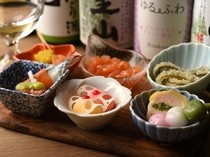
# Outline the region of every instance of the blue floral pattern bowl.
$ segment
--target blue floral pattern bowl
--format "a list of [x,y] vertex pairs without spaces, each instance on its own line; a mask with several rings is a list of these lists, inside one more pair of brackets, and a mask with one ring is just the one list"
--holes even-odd
[[70,70],[66,70],[62,76],[47,90],[42,94],[40,95],[36,95],[25,93],[15,90],[15,86],[19,83],[27,79],[28,77],[28,72],[31,70],[33,74],[44,68],[48,66],[48,64],[44,64],[36,62],[29,61],[23,60],[18,60],[20,61],[16,61],[10,65],[7,69],[3,70],[0,74],[0,100],[4,105],[6,107],[14,113],[32,117],[40,117],[48,107],[53,99],[55,94],[54,92],[58,85],[65,80],[68,75],[69,71]]

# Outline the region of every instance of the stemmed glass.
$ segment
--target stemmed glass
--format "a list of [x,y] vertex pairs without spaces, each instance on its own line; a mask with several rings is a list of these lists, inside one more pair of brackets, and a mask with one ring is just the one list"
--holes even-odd
[[18,44],[19,39],[23,38],[28,35],[35,29],[40,18],[43,12],[44,6],[44,1],[46,0],[4,0],[2,1],[0,0],[0,36],[5,42],[7,46],[8,50],[8,52],[4,55],[10,58],[8,59],[12,59],[13,55],[19,53]]

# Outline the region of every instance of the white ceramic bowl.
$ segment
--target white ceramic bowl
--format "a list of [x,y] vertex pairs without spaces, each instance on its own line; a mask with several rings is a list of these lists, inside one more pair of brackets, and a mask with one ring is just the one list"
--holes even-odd
[[[133,121],[140,131],[146,136],[154,140],[165,143],[180,142],[191,138],[197,134],[203,129],[205,128],[209,114],[209,113],[205,120],[187,126],[179,127],[169,127],[159,126],[149,123],[146,119],[147,107],[149,103],[149,97],[155,92],[161,90],[165,90],[167,89],[163,89],[155,90],[157,89],[153,89],[149,91],[145,91],[140,94],[137,95],[131,100],[130,107],[129,107]],[[190,100],[194,99],[198,99],[203,102],[205,102],[204,101],[200,99],[195,95],[183,90],[179,91],[180,90],[174,89],[180,92],[184,95]]]
[[[71,120],[79,127],[83,129],[90,130],[97,130],[103,128],[118,114],[119,110],[120,110],[130,102],[131,98],[131,91],[128,89],[122,86],[119,82],[114,79],[110,78],[106,78],[102,76],[94,76],[84,79],[75,79],[69,80],[65,82],[60,86],[58,88],[56,91],[56,95],[54,99],[54,105],[62,112],[68,115]],[[117,105],[115,109],[105,112],[98,114],[80,114],[72,111],[68,109],[67,105],[70,97],[75,95],[75,93],[80,86],[82,86],[83,85],[87,85],[92,86],[108,93],[117,100]]]
[[[154,89],[163,88],[169,88],[169,86],[167,86],[156,83],[155,78],[153,74],[153,70],[156,64],[163,62],[170,62],[182,68],[187,69],[196,69],[201,67],[202,66],[206,66],[210,69],[210,47],[203,44],[195,43],[180,43],[182,44],[175,45],[163,50],[158,54],[149,62],[147,70],[147,77]],[[191,93],[197,94],[203,92],[208,86],[210,82],[210,72],[207,72],[209,73],[197,81],[194,82],[186,85],[178,86],[170,86],[170,88],[176,88],[182,90],[186,90]]]

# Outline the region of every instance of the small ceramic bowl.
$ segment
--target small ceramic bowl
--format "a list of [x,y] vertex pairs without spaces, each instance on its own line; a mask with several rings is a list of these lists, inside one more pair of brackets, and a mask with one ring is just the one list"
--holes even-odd
[[[36,44],[30,49],[26,51],[21,52],[13,56],[13,59],[16,60],[26,60],[35,61],[34,55],[38,53],[40,51],[47,49],[47,48],[44,43],[38,43]],[[62,55],[66,57],[72,56],[76,56],[76,55],[80,56],[80,54],[79,53],[75,51],[75,46],[71,44],[65,44],[61,45],[49,45],[52,50],[53,50],[56,55]]]
[[180,43],[182,44],[175,45],[163,50],[150,61],[148,65],[147,73],[147,77],[152,86],[156,89],[161,88],[176,88],[182,90],[186,90],[191,93],[198,94],[203,92],[208,86],[210,82],[210,72],[209,72],[198,80],[194,82],[185,85],[175,86],[169,86],[160,84],[156,82],[155,77],[153,73],[153,70],[156,65],[162,62],[170,62],[186,70],[194,70],[199,68],[203,66],[206,66],[210,71],[210,61],[209,63],[210,57],[210,47],[207,46],[203,44],[197,43]]
[[[86,130],[96,130],[104,128],[104,127],[110,123],[113,118],[117,115],[120,110],[128,104],[131,99],[131,91],[128,89],[124,87],[117,81],[111,78],[107,78],[100,76],[94,76],[84,79],[75,79],[69,80],[63,83],[56,91],[56,95],[54,99],[54,105],[62,112],[68,115],[69,118],[79,127]],[[116,104],[117,104],[115,108],[109,111],[104,112],[95,114],[87,114],[77,113],[73,111],[68,109],[67,105],[69,100],[71,96],[75,96],[75,94],[79,87],[83,86],[81,85],[87,85],[92,86],[108,93],[113,97],[115,98]]]
[[66,70],[52,86],[42,94],[40,95],[35,95],[22,92],[15,90],[15,86],[19,83],[27,79],[28,79],[28,72],[31,70],[34,74],[40,70],[50,65],[46,64],[41,63],[24,60],[19,60],[21,61],[16,61],[13,63],[7,68],[0,73],[0,100],[5,106],[6,107],[14,113],[23,115],[31,117],[39,117],[43,114],[50,104],[50,103],[53,99],[55,94],[55,90],[67,77],[69,73],[69,70]]
[[[152,94],[157,91],[166,90],[168,89],[158,89],[160,90],[154,89],[152,89],[148,91],[145,91],[137,95],[131,100],[129,110],[130,108],[131,115],[134,123],[143,134],[148,137],[154,140],[165,143],[174,143],[183,141],[191,138],[197,134],[203,129],[204,129],[208,119],[209,113],[205,120],[190,125],[179,127],[172,127],[160,126],[149,123],[146,119],[147,109],[147,107],[149,103],[149,99]],[[189,100],[195,99],[199,99],[200,101],[205,102],[197,97],[197,96],[186,91],[174,89],[178,91],[182,94],[186,96]]]
[[[105,41],[96,35],[92,34],[89,37],[88,43],[85,50],[85,55],[82,60],[80,66],[85,76],[87,77],[100,75],[101,76],[107,77],[111,77],[115,79],[121,83],[124,86],[130,89],[131,89],[138,83],[139,83],[142,78],[146,73],[147,65],[148,64],[147,59],[138,53],[132,50],[120,49],[109,44]],[[107,75],[93,73],[89,71],[87,67],[90,65],[92,57],[96,57],[96,56],[100,57],[103,55],[107,55],[113,58],[115,57],[121,60],[129,63],[132,68],[136,65],[137,65],[141,68],[140,72],[134,74],[132,73],[126,76],[121,76],[113,75],[113,77],[110,73],[112,72],[107,72],[111,75],[105,74]],[[116,66],[114,72],[111,70],[114,74],[117,70]],[[95,67],[98,66],[97,62],[95,66]]]

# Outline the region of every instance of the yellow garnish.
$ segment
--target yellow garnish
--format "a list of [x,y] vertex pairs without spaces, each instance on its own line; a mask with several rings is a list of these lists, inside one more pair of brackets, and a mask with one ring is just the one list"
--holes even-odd
[[52,56],[55,55],[54,51],[50,50],[43,50],[41,51],[40,51],[36,54],[34,56],[35,61],[38,61],[39,62],[51,64],[52,62]]

